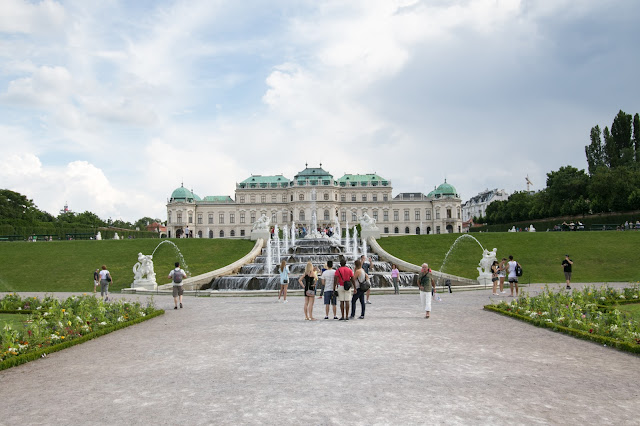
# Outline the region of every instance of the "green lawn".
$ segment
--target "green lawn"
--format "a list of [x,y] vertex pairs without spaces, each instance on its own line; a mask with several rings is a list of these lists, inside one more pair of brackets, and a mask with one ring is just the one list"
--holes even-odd
[[616,308],[618,309],[622,312],[632,317],[635,321],[640,322],[640,304],[627,304],[625,305],[620,305]]
[[[4,263],[0,271],[0,292],[51,291],[93,292],[93,271],[105,263],[115,280],[110,290],[118,291],[125,287],[129,287],[133,280],[132,268],[137,261],[138,253],[151,254],[160,242],[158,239],[136,239],[132,240],[98,240],[37,242],[0,242],[0,257]],[[191,275],[196,275],[210,271],[234,262],[248,253],[254,245],[253,241],[243,240],[209,239],[173,239],[184,257]],[[170,282],[166,277],[178,258],[173,246],[165,242],[154,255],[154,267],[159,285]]]
[[[523,266],[524,274],[520,282],[556,283],[565,281],[561,264],[565,254],[569,254],[574,262],[572,282],[633,282],[640,281],[640,263],[637,250],[640,246],[640,232],[604,232],[550,232],[522,233],[474,233],[473,235],[488,251],[497,248],[498,258],[513,256]],[[399,258],[418,265],[427,262],[433,270],[440,270],[446,253],[460,234],[442,234],[383,238],[378,241],[385,250]],[[449,256],[443,272],[475,279],[478,275],[476,268],[482,257],[482,250],[478,244],[470,238],[463,237]]]

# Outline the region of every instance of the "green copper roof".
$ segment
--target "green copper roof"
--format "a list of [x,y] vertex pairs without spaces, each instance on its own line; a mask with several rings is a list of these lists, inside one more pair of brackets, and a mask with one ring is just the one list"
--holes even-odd
[[234,203],[233,199],[229,196],[205,196],[203,200],[205,202],[210,202],[229,203]]
[[294,178],[296,180],[317,179],[320,180],[331,180],[334,178],[331,174],[320,167],[316,168],[310,168],[307,166],[304,170],[298,173]]
[[341,186],[368,186],[385,186],[389,184],[388,180],[374,173],[370,174],[346,174],[337,180]]
[[445,178],[445,182],[436,188],[427,195],[428,197],[437,198],[460,198],[454,186],[446,182]]
[[192,192],[182,186],[173,191],[171,195],[171,201],[175,201],[192,202],[195,200],[199,200],[198,196],[193,194]]
[[239,183],[240,188],[259,188],[276,187],[279,185],[286,188],[289,184],[290,180],[282,175],[267,176],[257,175],[252,175],[252,176]]

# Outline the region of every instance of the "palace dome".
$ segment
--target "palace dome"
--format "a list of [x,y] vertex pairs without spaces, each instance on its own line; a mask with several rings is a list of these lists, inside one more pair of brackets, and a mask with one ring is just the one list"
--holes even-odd
[[435,198],[460,198],[454,186],[446,182],[445,178],[445,182],[440,185],[428,194],[428,197]]
[[170,198],[170,202],[187,202],[200,201],[200,197],[199,197],[187,189],[182,186],[173,191]]

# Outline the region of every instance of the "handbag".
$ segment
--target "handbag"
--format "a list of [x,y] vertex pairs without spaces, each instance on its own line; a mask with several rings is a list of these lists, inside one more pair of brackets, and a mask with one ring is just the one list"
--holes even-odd
[[339,271],[338,270],[341,279],[343,280],[343,284],[344,288],[345,291],[349,291],[351,289],[351,285],[352,285],[351,281],[344,281],[343,276],[342,278],[342,273]]
[[107,282],[112,282],[112,278],[111,278],[110,274],[106,274],[106,278]]
[[305,295],[311,297],[315,296],[315,291],[313,290],[307,290],[305,293]]
[[364,292],[368,291],[370,289],[371,285],[370,281],[371,280],[367,279],[362,283],[360,283],[360,290]]

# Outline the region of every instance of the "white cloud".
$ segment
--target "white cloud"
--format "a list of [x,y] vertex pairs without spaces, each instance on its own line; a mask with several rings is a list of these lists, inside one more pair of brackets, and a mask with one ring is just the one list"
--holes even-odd
[[66,16],[64,8],[57,2],[50,0],[43,0],[37,3],[33,3],[25,0],[2,0],[0,18],[0,33],[27,33],[44,34],[51,33],[60,29],[64,25]]
[[0,99],[5,102],[11,103],[33,105],[57,105],[60,103],[66,103],[71,92],[72,84],[72,76],[66,68],[59,66],[43,66],[33,71],[30,77],[17,78],[9,83],[7,91]]

